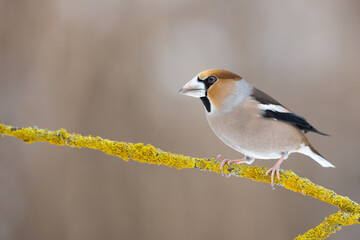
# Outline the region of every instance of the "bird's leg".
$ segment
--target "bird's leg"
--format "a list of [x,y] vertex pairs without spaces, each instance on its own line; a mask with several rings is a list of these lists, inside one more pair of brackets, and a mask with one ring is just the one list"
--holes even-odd
[[[223,170],[223,166],[227,163],[229,165],[233,163],[239,164],[245,162],[246,162],[246,158],[242,159],[233,160],[225,159],[220,155],[218,155],[217,158],[217,160],[221,161],[220,168],[221,173],[224,177]],[[229,178],[231,174],[226,174],[225,177]]]
[[275,163],[273,167],[272,167],[266,172],[265,176],[267,176],[271,171],[271,187],[274,188],[274,178],[275,172],[276,172],[278,180],[280,181],[280,179],[279,172],[281,163],[284,161],[285,157],[283,154],[280,159]]

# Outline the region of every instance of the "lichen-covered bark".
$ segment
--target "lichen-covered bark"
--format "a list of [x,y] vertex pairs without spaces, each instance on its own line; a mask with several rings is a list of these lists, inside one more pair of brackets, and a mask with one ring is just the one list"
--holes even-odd
[[[220,163],[213,158],[194,158],[162,151],[149,144],[145,145],[141,143],[133,144],[134,143],[119,142],[100,138],[102,137],[83,136],[79,134],[70,134],[64,129],[53,131],[45,129],[38,129],[37,127],[19,128],[0,124],[0,134],[17,137],[27,143],[31,143],[39,141],[57,145],[66,145],[71,147],[96,149],[111,155],[117,156],[126,161],[130,159],[151,164],[165,165],[179,169],[188,168],[197,168],[201,170],[210,171],[220,173]],[[280,182],[276,179],[275,183],[289,190],[313,197],[338,207],[341,211],[331,215],[321,224],[302,235],[297,237],[296,240],[311,239],[325,239],[331,234],[341,229],[340,227],[355,224],[359,224],[360,216],[360,205],[344,196],[338,195],[333,191],[316,184],[305,178],[301,178],[290,170],[282,171]],[[270,183],[270,177],[265,175],[267,168],[255,166],[237,165],[233,164],[229,166],[225,165],[224,173],[229,173],[235,176],[248,178],[257,181]]]

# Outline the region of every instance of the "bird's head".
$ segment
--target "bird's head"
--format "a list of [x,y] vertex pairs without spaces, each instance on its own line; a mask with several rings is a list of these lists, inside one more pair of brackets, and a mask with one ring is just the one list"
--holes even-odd
[[236,95],[238,88],[239,83],[243,80],[240,76],[236,74],[226,70],[216,69],[210,69],[201,72],[181,88],[180,93],[201,99],[207,111],[211,112],[214,107],[218,109],[222,108],[228,98],[232,96]]

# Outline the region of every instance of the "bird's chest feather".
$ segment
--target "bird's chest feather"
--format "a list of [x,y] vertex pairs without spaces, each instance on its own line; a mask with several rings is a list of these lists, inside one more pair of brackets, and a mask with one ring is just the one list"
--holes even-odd
[[[210,125],[215,134],[225,143],[236,150],[246,155],[258,158],[276,158],[280,156],[281,152],[286,152],[294,150],[300,143],[301,138],[297,137],[299,135],[296,129],[291,125],[271,119],[263,119],[260,115],[260,110],[254,105],[252,101],[242,103],[231,111],[225,112],[220,111],[207,114],[207,118]],[[292,135],[288,133],[295,133]],[[290,136],[297,136],[295,137],[288,137]]]
[[[254,133],[252,127],[252,122],[257,121],[254,119],[254,115],[249,114],[249,112],[244,110],[244,109],[240,107],[235,110],[228,112],[224,113],[218,112],[207,114],[207,118],[210,125],[215,134],[228,145],[238,150],[241,148],[247,148],[247,142],[251,142],[254,137],[255,131]],[[245,142],[244,139],[249,139]]]

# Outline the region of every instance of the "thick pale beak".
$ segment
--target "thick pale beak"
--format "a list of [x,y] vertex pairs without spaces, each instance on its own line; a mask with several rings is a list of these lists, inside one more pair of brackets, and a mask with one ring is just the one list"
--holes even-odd
[[199,81],[198,82],[198,77],[195,77],[187,83],[180,89],[180,93],[186,95],[198,98],[207,96],[206,95],[205,84]]

